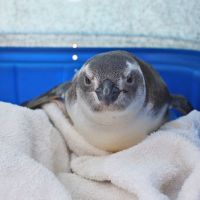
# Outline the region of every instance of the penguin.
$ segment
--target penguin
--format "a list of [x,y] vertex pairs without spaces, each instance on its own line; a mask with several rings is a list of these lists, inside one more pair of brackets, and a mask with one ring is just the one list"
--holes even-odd
[[66,82],[59,85],[42,95],[34,99],[24,103],[23,105],[32,109],[36,109],[49,102],[55,101],[59,104],[61,109],[70,120],[74,127],[89,143],[98,148],[106,151],[113,152],[121,151],[139,143],[143,140],[151,133],[155,131],[164,123],[168,120],[169,110],[175,108],[183,114],[187,114],[193,109],[190,103],[182,95],[171,95],[165,83],[156,71],[150,65],[128,52],[119,50],[99,54],[87,60],[81,68],[75,75],[71,82]]

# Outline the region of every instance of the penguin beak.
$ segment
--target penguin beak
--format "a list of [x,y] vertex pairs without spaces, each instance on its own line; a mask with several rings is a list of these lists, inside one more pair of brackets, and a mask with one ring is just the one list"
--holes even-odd
[[99,100],[100,101],[106,105],[109,105],[115,101],[118,97],[120,93],[120,89],[117,87],[116,86],[111,80],[107,79],[105,80],[104,80],[96,90],[97,91],[95,91]]

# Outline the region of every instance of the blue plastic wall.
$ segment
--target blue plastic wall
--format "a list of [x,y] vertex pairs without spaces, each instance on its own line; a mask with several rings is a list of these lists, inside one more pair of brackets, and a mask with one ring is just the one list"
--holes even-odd
[[[53,87],[54,86],[66,80],[70,80],[74,74],[76,69],[79,69],[87,59],[96,54],[117,49],[111,48],[79,48],[75,49],[71,48],[0,48],[0,100],[3,101],[10,102],[18,104],[37,96]],[[196,109],[200,110],[200,51],[160,49],[126,48],[122,49],[133,53],[140,58],[153,65],[156,70],[157,70],[166,82],[171,92],[184,95],[188,98]],[[77,55],[79,59],[75,60],[72,59],[73,55]]]

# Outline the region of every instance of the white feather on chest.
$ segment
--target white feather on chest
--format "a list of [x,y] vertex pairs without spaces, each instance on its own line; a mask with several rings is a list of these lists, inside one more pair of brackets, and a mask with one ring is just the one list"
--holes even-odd
[[124,111],[100,112],[94,112],[89,109],[85,104],[79,105],[81,104],[77,102],[71,106],[67,106],[67,110],[74,124],[75,129],[90,143],[95,146],[101,149],[113,152],[125,149],[130,147],[140,142],[146,137],[149,132],[158,127],[162,120],[166,108],[165,105],[159,115],[155,117],[150,111],[152,105],[149,105],[139,113],[136,112],[140,107],[135,104],[129,107]]

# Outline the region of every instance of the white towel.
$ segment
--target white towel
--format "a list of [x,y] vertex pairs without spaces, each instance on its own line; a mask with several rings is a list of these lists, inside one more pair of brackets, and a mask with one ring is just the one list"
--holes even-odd
[[200,142],[199,138],[200,130],[200,112],[194,111],[186,116],[172,122],[166,124],[158,131],[152,134],[141,143],[126,150],[112,154],[98,149],[90,144],[76,131],[56,105],[52,103],[44,106],[42,110],[33,110],[6,103],[0,102],[0,122],[1,126],[0,133],[0,199],[6,200],[17,199],[21,200],[25,199],[58,200],[122,200],[196,200],[200,200]]

